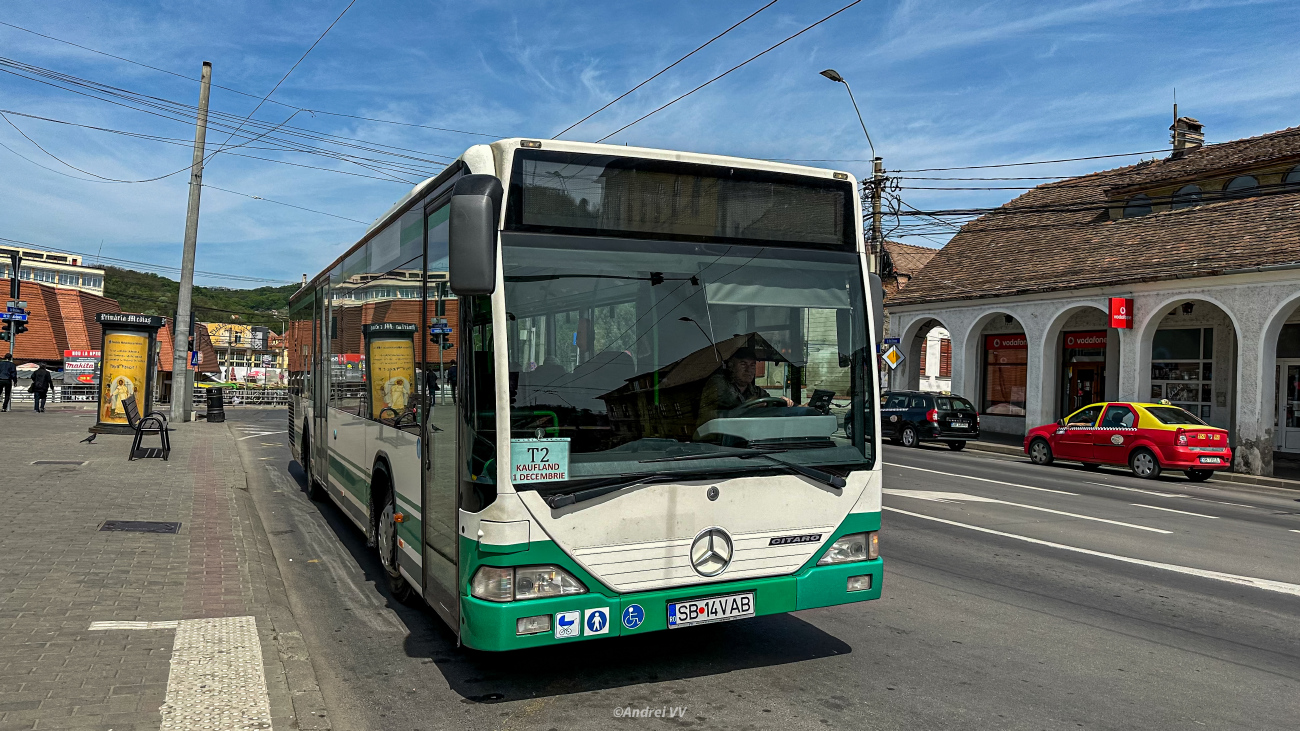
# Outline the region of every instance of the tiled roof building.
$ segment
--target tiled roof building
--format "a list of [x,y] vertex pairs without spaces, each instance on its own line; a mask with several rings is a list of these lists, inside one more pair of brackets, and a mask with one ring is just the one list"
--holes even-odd
[[[94,317],[101,313],[122,311],[116,300],[73,289],[61,289],[34,282],[20,281],[20,299],[28,303],[28,331],[17,337],[14,354],[16,361],[24,362],[33,361],[53,364],[63,361],[65,350],[99,349],[101,344],[101,330]],[[10,279],[0,279],[0,290],[7,295],[10,291]],[[3,351],[8,353],[8,343],[2,343]]]
[[[1203,147],[1200,121],[1180,116],[1173,125],[1173,152],[1167,157],[1042,185],[966,224],[889,302],[892,332],[903,337],[905,353],[936,326],[952,334],[952,388],[980,406],[984,431],[1018,434],[1099,400],[1169,400],[1233,434],[1237,471],[1270,474],[1274,451],[1300,456],[1300,173],[1300,127]],[[906,387],[918,377],[906,364],[893,375],[894,387]],[[1111,327],[1110,307],[1126,306],[1127,327]]]

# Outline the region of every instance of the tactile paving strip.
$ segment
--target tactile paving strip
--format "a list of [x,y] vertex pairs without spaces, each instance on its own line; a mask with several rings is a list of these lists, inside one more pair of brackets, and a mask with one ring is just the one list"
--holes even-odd
[[165,702],[161,707],[162,729],[175,731],[272,729],[268,694],[259,639],[254,618],[250,616],[181,620],[177,626]]

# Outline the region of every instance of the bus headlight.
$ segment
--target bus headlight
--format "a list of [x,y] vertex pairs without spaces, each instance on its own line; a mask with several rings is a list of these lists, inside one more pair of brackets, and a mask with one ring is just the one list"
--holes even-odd
[[483,566],[476,571],[471,582],[471,596],[495,602],[535,599],[586,593],[586,587],[568,572],[554,565],[541,565],[510,568]]
[[878,532],[852,534],[839,538],[828,550],[816,565],[827,565],[869,560],[873,560],[879,556]]
[[566,571],[554,565],[520,567],[516,569],[515,582],[515,600],[521,600],[585,593],[586,589],[579,581]]

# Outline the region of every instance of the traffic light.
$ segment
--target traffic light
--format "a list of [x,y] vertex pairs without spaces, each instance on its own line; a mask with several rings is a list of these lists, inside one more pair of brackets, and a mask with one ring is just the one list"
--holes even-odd
[[11,337],[25,333],[28,329],[25,322],[19,321],[15,321],[12,325],[12,333]]
[[11,332],[12,326],[10,322],[4,322],[3,326],[0,329],[0,341],[12,341],[12,334]]

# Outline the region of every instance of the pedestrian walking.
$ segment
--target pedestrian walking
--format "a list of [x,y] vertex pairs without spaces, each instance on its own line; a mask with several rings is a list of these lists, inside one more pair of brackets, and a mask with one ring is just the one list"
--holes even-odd
[[12,388],[17,380],[17,371],[15,366],[12,361],[12,356],[6,353],[0,361],[0,411],[8,411],[11,404],[11,396]]
[[452,400],[455,401],[457,396],[457,380],[458,368],[456,359],[452,359],[449,367],[447,371],[447,378],[451,391]]
[[44,364],[41,364],[32,376],[32,384],[30,389],[34,396],[34,410],[38,412],[44,413],[47,396],[49,391],[52,387],[52,376]]

